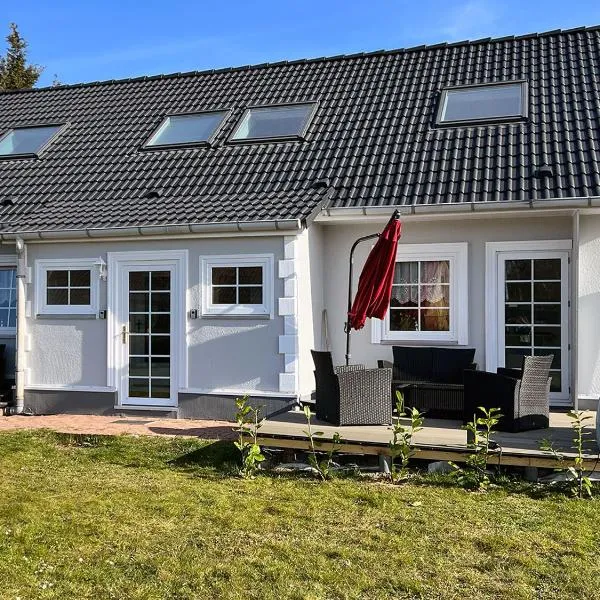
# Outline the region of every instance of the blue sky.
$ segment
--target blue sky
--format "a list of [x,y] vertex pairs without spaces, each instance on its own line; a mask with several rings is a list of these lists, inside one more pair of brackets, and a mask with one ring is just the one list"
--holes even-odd
[[238,65],[271,61],[412,46],[421,44],[515,34],[600,24],[600,1],[594,0],[425,0],[223,0],[219,2],[199,0],[0,0],[0,28],[8,29],[8,22],[15,21],[30,45],[30,60],[46,67],[39,85],[49,85],[56,74],[62,83],[69,83]]

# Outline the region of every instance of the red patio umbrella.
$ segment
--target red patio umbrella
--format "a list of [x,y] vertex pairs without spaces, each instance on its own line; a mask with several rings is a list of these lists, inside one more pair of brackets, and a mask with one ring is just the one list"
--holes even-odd
[[[348,320],[346,324],[347,345],[346,343],[346,363],[349,364],[350,354],[350,334],[351,328],[357,330],[363,328],[367,318],[373,318],[384,319],[389,306],[394,275],[397,244],[401,234],[400,212],[395,211],[387,225],[380,234],[374,234],[360,238],[352,246],[350,258],[349,290],[348,299]],[[359,278],[358,289],[353,303],[351,305],[352,267],[353,254],[358,243],[375,237],[379,238],[368,257]]]

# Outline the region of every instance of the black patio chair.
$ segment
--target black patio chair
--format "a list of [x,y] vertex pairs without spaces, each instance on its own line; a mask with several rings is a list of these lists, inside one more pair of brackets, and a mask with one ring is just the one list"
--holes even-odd
[[311,351],[315,366],[316,396],[316,413],[318,419],[337,425],[373,425],[392,424],[392,409],[390,401],[390,393],[392,377],[392,369],[365,369],[364,365],[355,365],[334,367],[331,352]]
[[465,370],[464,375],[464,400],[465,406],[463,417],[465,423],[472,420],[474,415],[482,416],[477,407],[492,408],[499,408],[503,416],[496,429],[500,431],[515,432],[547,428],[549,424],[549,396],[551,381],[549,374],[554,356],[524,356],[523,369],[511,369],[499,368],[496,373],[472,370]]

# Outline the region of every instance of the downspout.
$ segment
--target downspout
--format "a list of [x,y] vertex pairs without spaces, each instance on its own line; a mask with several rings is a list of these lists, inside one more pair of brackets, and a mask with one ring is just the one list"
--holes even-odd
[[17,332],[16,339],[16,405],[13,410],[13,414],[19,414],[23,412],[24,408],[25,366],[25,320],[26,312],[25,308],[26,298],[27,266],[27,248],[25,243],[22,238],[16,238],[17,270],[16,278],[17,286],[17,303],[16,308],[17,312],[16,325]]

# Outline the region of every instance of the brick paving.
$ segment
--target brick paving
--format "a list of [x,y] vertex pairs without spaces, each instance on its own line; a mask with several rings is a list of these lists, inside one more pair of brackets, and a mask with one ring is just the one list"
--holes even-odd
[[153,417],[80,415],[66,414],[57,415],[29,416],[20,415],[8,416],[0,416],[0,432],[23,429],[48,429],[65,433],[108,435],[128,434],[133,435],[152,435],[197,437],[205,439],[231,439],[236,436],[232,431],[233,424],[225,421],[174,419],[151,418]]

